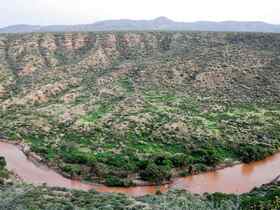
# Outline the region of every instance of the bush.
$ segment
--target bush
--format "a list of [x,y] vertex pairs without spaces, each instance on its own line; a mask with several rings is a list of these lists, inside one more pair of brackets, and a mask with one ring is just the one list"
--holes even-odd
[[74,148],[70,148],[64,149],[62,147],[61,151],[62,157],[64,161],[68,163],[79,164],[86,164],[84,165],[91,163],[89,164],[93,164],[94,160],[93,156],[92,158],[88,153],[81,152]]
[[138,160],[140,161],[136,161],[138,162],[136,163],[139,170],[144,170],[147,166],[149,163],[149,161],[147,160]]
[[215,148],[203,148],[195,150],[193,150],[191,155],[195,158],[195,162],[207,165],[208,166],[214,166],[218,164],[221,160],[221,158],[217,151],[216,152]]
[[160,166],[155,164],[154,162],[150,162],[147,166],[146,169],[141,172],[140,175],[142,179],[147,181],[154,182],[158,184],[159,184],[165,180],[169,180],[171,177],[171,167],[167,165],[160,165]]
[[216,193],[206,195],[206,198],[210,201],[212,201],[217,204],[222,203],[220,202],[228,200],[230,199],[234,197],[234,196],[230,194],[226,194],[218,192],[214,192]]
[[5,169],[6,163],[5,158],[4,157],[0,157],[0,178],[8,178],[9,176],[9,172]]
[[124,187],[132,186],[133,184],[133,182],[131,180],[123,179],[120,178],[115,176],[107,176],[107,178],[105,180],[105,184],[108,186]]
[[157,155],[156,157],[155,155],[154,162],[155,164],[160,166],[164,166],[173,167],[172,161],[169,159],[171,158],[163,155]]
[[131,171],[129,172],[136,170],[137,166],[137,161],[133,160],[132,157],[133,159],[132,155],[120,154],[114,154],[110,152],[103,152],[105,153],[101,153],[97,154],[97,161],[102,162],[106,164],[115,168],[121,169],[127,171]]
[[74,176],[80,176],[82,173],[81,169],[79,165],[69,164],[65,164],[62,168],[63,170],[71,176],[73,177]]
[[0,157],[0,168],[4,168],[6,165],[6,161],[4,157]]
[[254,192],[250,195],[244,196],[244,197],[241,202],[241,208],[239,209],[245,210],[249,209],[258,210],[263,210],[261,209],[267,210],[265,209],[274,210],[279,210],[280,206],[280,200],[279,196],[280,194],[280,190],[277,186],[275,189],[271,187],[269,191],[262,194],[255,194]]
[[249,162],[263,159],[268,156],[272,154],[272,152],[273,152],[271,148],[268,148],[264,146],[257,145],[241,144],[237,149],[237,154],[243,162],[247,163]]
[[178,167],[180,167],[187,166],[189,162],[188,159],[187,155],[180,153],[178,153],[174,155],[171,158],[171,159],[173,166]]

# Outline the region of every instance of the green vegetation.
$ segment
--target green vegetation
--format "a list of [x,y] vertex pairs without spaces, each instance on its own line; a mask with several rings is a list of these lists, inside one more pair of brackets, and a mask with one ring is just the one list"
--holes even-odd
[[120,86],[124,89],[129,93],[133,93],[134,89],[133,85],[133,81],[128,76],[126,77],[120,78],[118,82],[119,82]]
[[[34,131],[23,134],[23,139],[30,143],[33,150],[50,161],[56,161],[57,165],[67,174],[73,177],[80,176],[86,178],[99,178],[109,185],[123,186],[132,185],[132,180],[127,179],[130,174],[139,174],[143,180],[159,183],[170,179],[172,175],[171,169],[175,168],[184,170],[190,173],[196,173],[210,169],[214,167],[228,159],[246,162],[262,159],[276,151],[279,147],[279,140],[280,130],[278,105],[268,107],[264,104],[220,105],[220,111],[202,111],[203,103],[188,97],[176,97],[157,92],[154,96],[150,91],[145,98],[145,104],[137,111],[128,112],[128,106],[125,114],[118,114],[110,107],[103,105],[82,119],[82,125],[93,126],[85,132],[79,130],[71,131],[71,125],[60,124],[56,128],[53,124],[53,130],[45,136]],[[112,128],[126,122],[130,123],[118,133]],[[137,123],[129,120],[133,118],[142,121],[143,113],[150,119],[143,122]],[[107,124],[109,119],[111,125]],[[102,121],[105,117],[107,121]]]
[[258,189],[255,190],[251,193],[247,194],[242,197],[241,204],[241,209],[247,210],[248,209],[265,209],[276,210],[280,208],[280,191],[279,184],[277,185],[268,186]]
[[149,162],[151,163],[148,163],[144,170],[142,171],[140,175],[143,180],[145,180],[159,184],[163,181],[165,180],[169,180],[171,177],[171,171],[172,163],[167,163],[161,162],[157,163],[153,162]]
[[98,193],[93,190],[88,192],[69,190],[58,188],[36,187],[29,185],[18,184],[10,185],[0,185],[0,209],[11,210],[44,210],[48,209],[71,210],[77,209],[90,210],[100,209],[129,210],[135,209],[140,210],[163,210],[167,209],[174,210],[236,210],[275,210],[279,209],[280,202],[279,198],[280,192],[280,184],[274,183],[254,190],[251,192],[239,196],[235,195],[228,195],[220,193],[208,194],[202,195],[204,196],[193,195],[185,191],[174,190],[167,193],[156,195],[146,195],[148,196],[134,198],[119,194]]
[[6,162],[4,158],[2,157],[0,157],[0,184],[4,182],[4,179],[7,179],[9,176],[9,174],[5,167],[6,167]]
[[95,123],[98,119],[102,118],[105,114],[111,111],[111,106],[101,105],[99,105],[96,110],[97,111],[95,111],[91,113],[90,113],[82,119],[82,122],[87,123]]
[[109,185],[124,186],[132,185],[136,178],[157,183],[167,181],[178,173],[184,175],[212,169],[220,164],[238,161],[248,162],[261,159],[277,151],[280,145],[280,132],[279,71],[280,67],[279,52],[279,34],[174,32],[119,32],[111,33],[59,33],[8,35],[1,35],[0,50],[0,136],[10,140],[22,139],[36,153],[52,166],[59,168],[63,175],[82,179],[98,181]]

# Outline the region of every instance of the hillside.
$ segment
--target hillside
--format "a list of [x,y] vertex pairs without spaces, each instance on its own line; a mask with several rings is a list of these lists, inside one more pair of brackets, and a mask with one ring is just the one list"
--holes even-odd
[[30,146],[30,150],[40,155],[47,164],[57,169],[67,176],[103,182],[109,185],[132,185],[139,179],[158,183],[177,175],[185,175],[210,169],[222,163],[231,163],[236,160],[247,162],[263,158],[279,149],[280,123],[279,99],[280,89],[280,35],[255,33],[157,32],[110,32],[106,33],[44,33],[0,35],[0,133],[1,137],[13,140],[21,139]]
[[42,32],[82,32],[105,31],[219,31],[224,32],[228,31],[235,32],[267,32],[280,33],[280,25],[276,25],[258,21],[253,22],[245,21],[230,21],[214,22],[208,21],[186,22],[177,22],[172,20],[165,17],[159,17],[152,20],[131,20],[127,19],[113,20],[108,20],[96,22],[91,24],[69,25],[51,25],[47,26],[33,25],[14,25],[5,27],[0,29],[0,33],[19,33]]

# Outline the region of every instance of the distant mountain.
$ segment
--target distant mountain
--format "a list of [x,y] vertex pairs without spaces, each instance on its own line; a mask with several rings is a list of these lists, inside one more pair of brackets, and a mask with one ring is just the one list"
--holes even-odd
[[18,33],[41,32],[59,32],[94,31],[155,31],[153,30],[162,31],[226,31],[249,32],[273,32],[280,33],[280,25],[276,25],[270,24],[263,22],[245,22],[233,21],[213,22],[209,21],[187,22],[176,22],[165,17],[161,17],[151,20],[131,20],[127,19],[102,21],[91,24],[75,25],[52,25],[48,26],[26,25],[16,25],[5,27],[0,29],[0,33]]
[[41,27],[42,26],[28,25],[14,25],[10,26],[3,28],[0,29],[0,32],[5,33],[26,33],[31,32],[40,31]]

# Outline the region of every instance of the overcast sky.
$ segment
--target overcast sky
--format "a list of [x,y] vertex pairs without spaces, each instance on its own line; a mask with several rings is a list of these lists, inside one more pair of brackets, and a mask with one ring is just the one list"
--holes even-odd
[[152,19],[159,16],[165,16],[178,21],[192,21],[205,20],[216,21],[231,20],[254,21],[263,21],[271,23],[280,24],[280,0],[137,0],[48,0],[0,0],[0,27],[15,24],[37,24],[41,25],[60,24],[71,24],[90,23],[101,20],[110,19],[120,19],[124,18],[131,19]]

